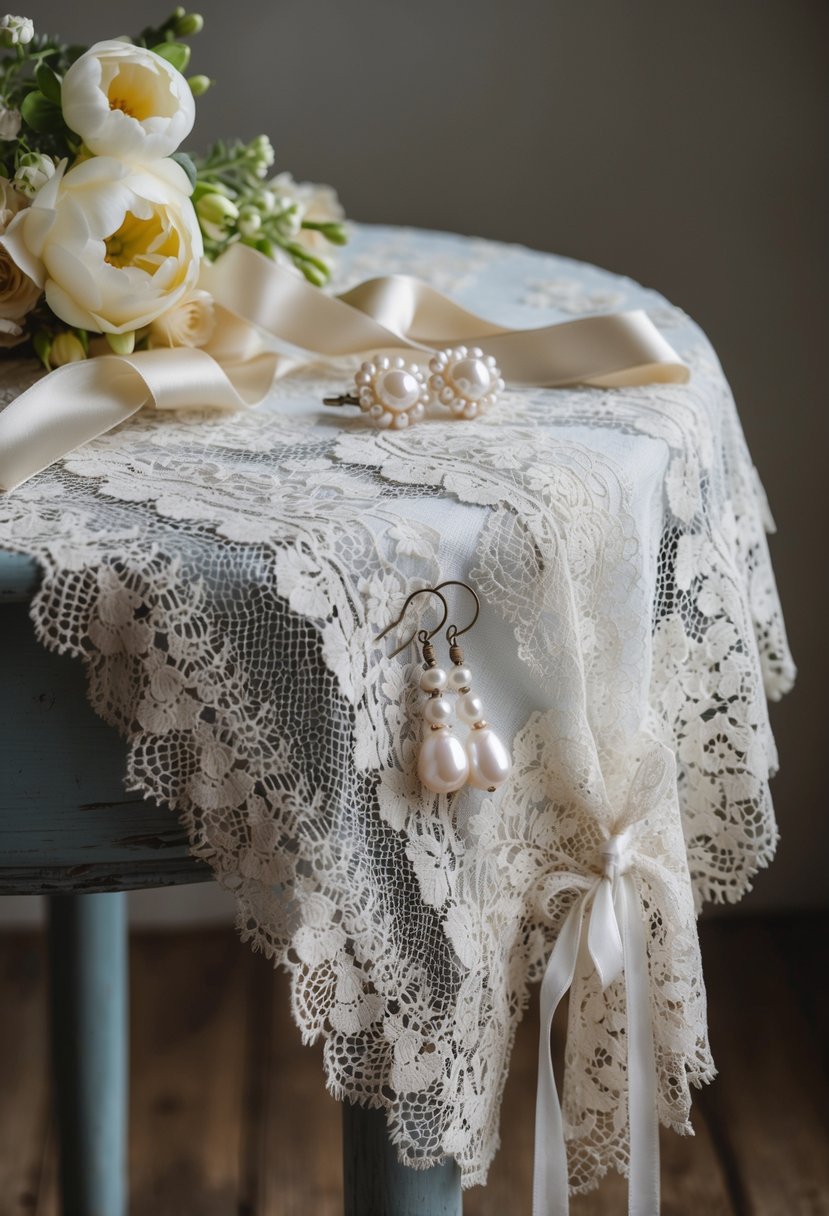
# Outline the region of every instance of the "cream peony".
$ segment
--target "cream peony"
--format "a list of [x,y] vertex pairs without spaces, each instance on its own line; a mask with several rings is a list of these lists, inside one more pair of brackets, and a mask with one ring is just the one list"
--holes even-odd
[[0,241],[21,270],[45,290],[47,304],[57,316],[74,328],[123,335],[148,325],[182,299],[197,282],[203,241],[189,196],[190,186],[185,172],[171,160],[161,160],[144,167],[128,165],[109,157],[93,157],[64,174],[65,162],[40,191],[29,208],[17,214]]
[[170,309],[150,324],[149,340],[151,347],[201,347],[207,344],[212,336],[215,328],[215,315],[213,298],[207,291],[196,289],[184,297]]
[[63,115],[67,124],[94,154],[144,162],[170,156],[191,131],[196,116],[192,92],[186,80],[169,62],[150,50],[119,41],[104,41],[93,46],[70,67],[63,78],[61,100]]

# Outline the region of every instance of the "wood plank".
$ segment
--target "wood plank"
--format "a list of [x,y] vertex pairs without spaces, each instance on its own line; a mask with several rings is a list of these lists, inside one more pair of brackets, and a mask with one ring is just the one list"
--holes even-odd
[[25,604],[0,606],[2,641],[0,648],[0,772],[4,776],[0,790],[0,894],[52,893],[125,889],[210,879],[210,869],[190,856],[186,834],[178,817],[169,809],[125,791],[126,744],[87,704],[83,666],[77,659],[52,653],[36,642]]
[[302,1047],[299,1031],[291,1019],[289,982],[286,973],[274,971],[272,964],[262,956],[254,956],[255,971],[252,978],[248,1078],[259,1077],[259,1084],[248,1084],[248,1101],[243,1138],[248,1154],[243,1186],[238,1216],[342,1216],[341,1109],[325,1090],[321,1046]]
[[229,931],[135,935],[132,947],[131,1004],[132,1054],[130,1120],[131,1216],[183,1216],[186,1212],[207,1216],[238,1216],[239,1160],[245,1054],[245,972],[248,955],[233,932]]
[[712,1135],[730,1173],[739,1211],[747,1216],[829,1216],[829,1088],[820,1065],[822,1043],[793,995],[787,966],[773,932],[761,921],[736,918],[705,923],[702,927],[702,948],[709,994],[711,1043],[721,1073],[703,1102]]
[[0,1209],[4,1216],[32,1216],[36,1213],[50,1114],[49,1089],[45,944],[42,936],[29,933],[10,933],[0,936],[0,1106]]

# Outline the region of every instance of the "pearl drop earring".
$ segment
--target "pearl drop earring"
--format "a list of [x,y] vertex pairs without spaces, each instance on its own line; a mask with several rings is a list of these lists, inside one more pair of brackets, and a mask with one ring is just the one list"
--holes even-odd
[[470,727],[465,746],[469,770],[467,783],[475,788],[493,792],[506,782],[511,772],[512,764],[508,748],[484,719],[482,699],[472,691],[472,671],[465,664],[463,651],[457,639],[476,623],[481,608],[476,592],[466,584],[452,580],[438,585],[437,592],[450,585],[462,586],[474,596],[476,608],[472,621],[460,632],[453,623],[446,632],[452,666],[447,678],[448,688],[457,693],[456,716]]
[[433,792],[449,793],[460,789],[468,780],[470,768],[466,750],[454,734],[451,727],[452,707],[444,694],[447,684],[447,672],[437,665],[434,648],[429,639],[419,635],[423,647],[424,669],[420,679],[420,687],[429,697],[423,709],[423,716],[429,728],[421,744],[418,756],[417,772],[422,783]]
[[[466,783],[469,772],[469,762],[465,748],[451,731],[452,706],[443,694],[447,684],[447,672],[437,665],[435,650],[431,642],[432,636],[443,628],[448,614],[448,605],[442,594],[437,589],[425,588],[414,592],[408,597],[398,618],[377,636],[377,642],[401,622],[410,602],[417,596],[423,594],[437,595],[443,605],[443,615],[437,626],[431,631],[422,629],[416,634],[423,651],[423,669],[419,682],[420,689],[428,695],[423,710],[425,731],[418,753],[417,773],[424,786],[436,793],[450,793],[459,789]],[[389,656],[393,657],[413,641],[410,637]]]

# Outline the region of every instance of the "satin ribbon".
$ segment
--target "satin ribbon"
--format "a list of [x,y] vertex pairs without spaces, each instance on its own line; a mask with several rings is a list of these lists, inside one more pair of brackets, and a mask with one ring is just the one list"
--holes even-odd
[[627,1016],[628,1113],[630,1145],[628,1216],[659,1216],[659,1151],[656,1072],[649,995],[648,968],[643,909],[630,869],[629,835],[625,832],[610,837],[602,849],[604,874],[580,894],[564,922],[546,968],[540,995],[540,1025],[534,1159],[533,1216],[569,1216],[569,1188],[566,1146],[561,1109],[555,1082],[551,1050],[551,1030],[556,1008],[573,983],[579,958],[586,947],[603,989],[624,974]]
[[274,381],[304,360],[263,350],[262,333],[303,353],[304,358],[327,359],[403,349],[425,353],[454,344],[479,345],[495,357],[508,383],[557,387],[576,384],[610,387],[688,380],[688,369],[642,310],[592,317],[530,330],[509,330],[481,319],[414,278],[395,275],[368,281],[339,297],[326,295],[292,271],[237,243],[212,265],[204,263],[200,285],[214,296],[220,316],[215,338],[204,349],[179,348],[138,352],[129,356],[107,355],[59,368],[49,373],[0,412],[0,490],[10,490],[73,449],[101,435],[146,406],[162,409],[209,408],[232,410],[252,408],[262,403]]

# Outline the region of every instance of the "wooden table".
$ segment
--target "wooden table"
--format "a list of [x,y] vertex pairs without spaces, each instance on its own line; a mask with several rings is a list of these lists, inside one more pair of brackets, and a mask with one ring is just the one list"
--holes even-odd
[[[0,756],[0,894],[42,894],[49,899],[52,1051],[60,1136],[61,1182],[64,1216],[122,1216],[126,1212],[127,997],[128,930],[126,896],[127,890],[211,880],[211,870],[190,855],[185,831],[169,809],[124,791],[124,743],[88,708],[81,665],[44,649],[35,639],[27,608],[40,580],[37,565],[26,558],[0,552],[0,713],[4,725]],[[423,1172],[401,1166],[387,1137],[383,1113],[343,1104],[345,1216],[460,1216],[461,1204],[459,1173],[454,1162]]]

